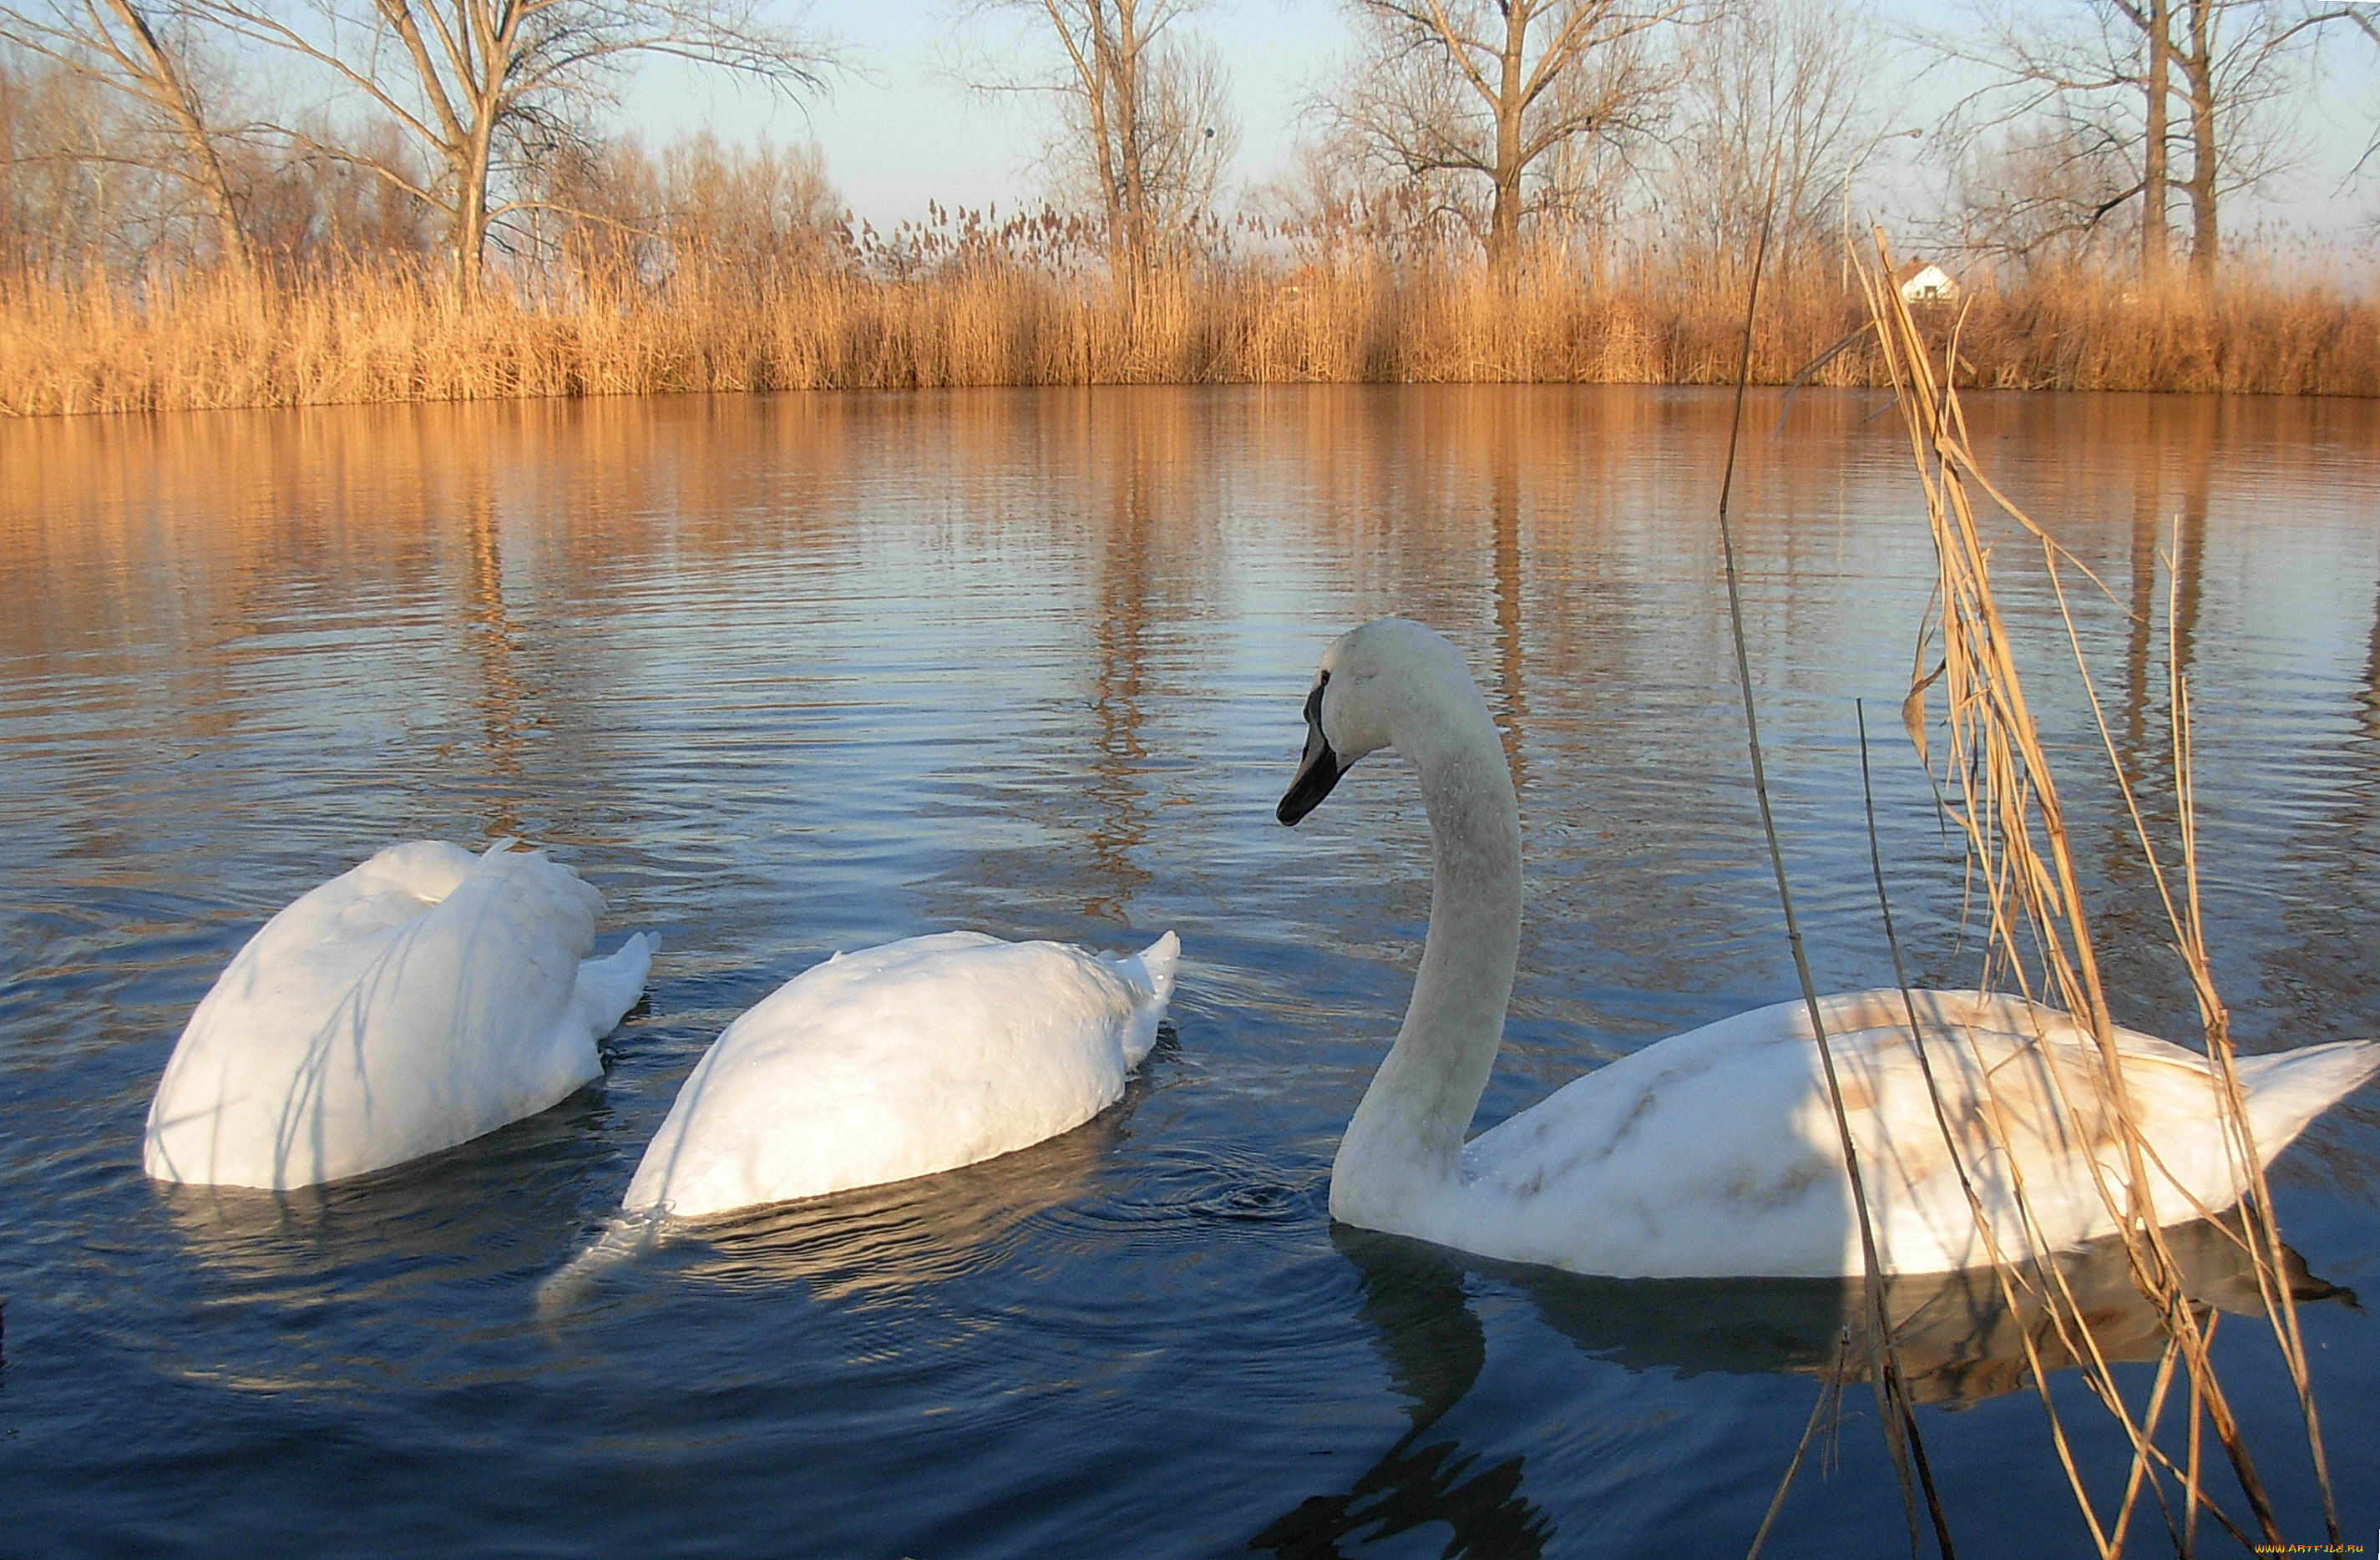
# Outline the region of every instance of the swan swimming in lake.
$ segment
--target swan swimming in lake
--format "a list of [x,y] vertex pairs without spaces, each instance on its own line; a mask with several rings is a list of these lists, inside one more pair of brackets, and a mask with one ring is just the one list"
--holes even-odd
[[147,1119],[142,1155],[146,1174],[162,1180],[285,1190],[364,1174],[451,1147],[553,1105],[601,1073],[596,1043],[639,997],[654,940],[639,932],[609,958],[588,960],[601,897],[569,869],[502,839],[479,857],[455,845],[427,841],[393,846],[285,907],[240,949],[193,1013],[166,1066]]
[[[1277,816],[1296,824],[1365,754],[1392,747],[1416,770],[1431,829],[1434,881],[1426,948],[1404,1024],[1348,1126],[1333,1166],[1329,1207],[1335,1219],[1484,1255],[1609,1276],[1858,1275],[1864,1265],[1836,1127],[1804,1005],[1798,1001],[1747,1012],[1656,1043],[1586,1075],[1467,1143],[1463,1140],[1492,1067],[1516,968],[1522,891],[1516,798],[1493,722],[1456,649],[1419,623],[1384,618],[1345,634],[1327,650],[1308,703],[1305,753]],[[2034,1256],[2007,1161],[2013,1154],[2045,1247],[2062,1249],[2116,1229],[2091,1170],[2093,1159],[2121,1175],[2114,1124],[2093,1105],[2097,1055],[2088,1030],[2063,1014],[2019,1000],[1961,992],[1917,992],[1912,995],[1960,1151],[2004,1255]],[[1819,1005],[1852,1129],[1885,1272],[1947,1272],[1989,1261],[1942,1137],[1906,1026],[1903,993],[1887,990],[1833,995]],[[2203,1056],[2153,1037],[2117,1029],[2125,1089],[2155,1160],[2155,1212],[2169,1225],[2231,1206],[2245,1178],[2227,1149],[2211,1072]],[[2380,1068],[2380,1045],[2352,1041],[2237,1060],[2257,1153],[2268,1163],[2313,1116]],[[1980,1120],[1997,1115],[2006,1152],[1992,1147]]]
[[1050,942],[1009,943],[975,932],[951,932],[837,955],[796,976],[734,1021],[695,1066],[642,1159],[623,1201],[625,1213],[693,1217],[930,1175],[1021,1149],[1079,1126],[1116,1101],[1153,1044],[1174,983],[1180,944],[1170,931],[1139,955],[1105,957]]

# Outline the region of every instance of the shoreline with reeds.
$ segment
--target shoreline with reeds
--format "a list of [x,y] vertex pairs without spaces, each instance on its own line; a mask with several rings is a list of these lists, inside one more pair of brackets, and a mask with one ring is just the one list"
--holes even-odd
[[[281,277],[221,270],[131,282],[0,276],[0,416],[240,408],[686,393],[1086,384],[1512,383],[1716,385],[1732,382],[1741,338],[1743,279],[1588,274],[1563,262],[1534,266],[1508,281],[1473,268],[1366,262],[1335,267],[1240,264],[1159,269],[1135,283],[996,262],[890,277],[856,266],[679,266],[659,282],[594,267],[534,289],[496,285],[466,296],[421,271],[370,265]],[[1922,305],[1919,323],[1942,340],[1957,330],[1960,388],[2380,396],[2380,302],[2323,286],[2242,277],[2204,295],[2180,287],[2151,297],[2092,273],[2037,273],[2004,289],[1978,285],[1960,303]],[[1787,384],[1836,347],[1806,382],[1835,386],[1889,384],[1862,298],[1829,267],[1804,265],[1768,281],[1750,370],[1753,384]]]

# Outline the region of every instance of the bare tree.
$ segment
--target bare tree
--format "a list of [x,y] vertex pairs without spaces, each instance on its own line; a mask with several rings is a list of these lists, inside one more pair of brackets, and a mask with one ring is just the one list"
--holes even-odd
[[272,127],[307,157],[350,164],[409,194],[437,213],[445,230],[450,272],[458,286],[477,284],[492,236],[508,217],[543,203],[517,181],[540,157],[586,141],[585,118],[607,96],[620,70],[638,55],[668,55],[722,68],[787,90],[819,88],[834,59],[830,49],[762,22],[752,0],[314,0],[301,8],[285,8],[273,0],[188,0],[231,33],[292,55],[399,129],[423,166],[375,153],[350,137],[334,141],[298,125]]
[[1048,70],[1024,74],[990,67],[969,71],[978,91],[1051,95],[1059,105],[1060,128],[1048,151],[1060,185],[1087,193],[1107,223],[1111,261],[1134,276],[1208,209],[1237,140],[1222,65],[1210,44],[1185,35],[1181,25],[1196,0],[987,0],[980,9],[1014,12],[1056,46],[1057,59]]
[[338,140],[352,157],[339,160],[297,156],[248,156],[253,165],[244,180],[243,219],[255,252],[320,273],[364,261],[393,258],[414,262],[441,252],[446,234],[434,213],[407,189],[370,171],[377,165],[400,169],[413,187],[429,183],[428,171],[416,146],[394,125],[383,120],[339,132],[326,124],[310,127],[314,140]]
[[48,0],[32,7],[0,3],[0,36],[54,62],[58,67],[121,96],[134,106],[142,130],[160,132],[169,150],[123,143],[91,154],[137,163],[182,181],[197,195],[209,213],[222,260],[244,270],[249,262],[249,249],[226,164],[218,144],[221,133],[197,84],[188,45],[188,14],[179,0],[147,6],[132,0]]
[[65,277],[107,263],[121,246],[128,212],[122,170],[102,155],[119,129],[120,103],[87,79],[43,62],[20,61],[0,52],[0,272]]
[[2034,236],[2120,230],[2119,214],[2137,227],[2139,274],[2151,285],[2164,279],[2170,260],[2174,186],[2179,185],[2190,209],[2192,273],[2201,286],[2211,284],[2219,260],[2222,201],[2279,172],[2296,158],[2289,129],[2305,84],[2314,39],[2335,24],[2374,30],[2368,15],[2351,6],[2293,0],[2068,0],[2060,13],[1980,0],[1966,27],[1920,37],[1937,55],[1981,69],[1985,82],[1966,97],[1946,124],[1946,144],[1981,168],[2003,152],[2036,176],[2020,197],[2027,209],[1979,212],[1981,229]]
[[1355,69],[1331,109],[1340,128],[1378,163],[1433,191],[1475,229],[1495,271],[1507,274],[1519,257],[1524,221],[1536,213],[1561,209],[1586,183],[1593,154],[1617,146],[1655,121],[1669,78],[1648,47],[1655,29],[1686,12],[1685,0],[1346,0],[1361,35]]
[[2128,241],[2140,209],[2140,184],[2132,167],[2111,146],[2102,127],[2052,112],[2034,116],[1993,139],[1965,144],[1954,155],[1952,213],[1943,236],[1960,248],[2029,262],[2079,261],[2104,243]]
[[1880,114],[1870,85],[1876,75],[1876,42],[1861,16],[1833,0],[1765,0],[1761,5],[1731,7],[1696,33],[1686,52],[1671,157],[1662,186],[1669,208],[1667,227],[1688,245],[1711,255],[1749,257],[1756,243],[1775,168],[1774,240],[1781,250],[1815,250],[1838,228],[1836,194],[1846,185],[1860,153],[1879,140]]
[[778,275],[832,263],[843,248],[842,207],[813,147],[725,145],[707,131],[650,152],[635,136],[617,138],[584,152],[575,149],[539,172],[547,250],[566,262],[559,272],[656,284],[693,271],[713,286],[737,286],[757,296]]

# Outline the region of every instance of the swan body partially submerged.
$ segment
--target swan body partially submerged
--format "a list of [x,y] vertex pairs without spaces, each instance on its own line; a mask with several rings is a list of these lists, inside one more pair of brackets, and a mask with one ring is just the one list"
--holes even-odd
[[[1333,1166],[1330,1209],[1336,1219],[1488,1256],[1618,1277],[1851,1276],[1865,1266],[1840,1140],[1805,1005],[1796,1002],[1748,1012],[1653,1044],[1584,1077],[1474,1140],[1463,1140],[1498,1050],[1517,958],[1521,888],[1518,809],[1500,741],[1458,651],[1421,624],[1384,618],[1331,644],[1307,706],[1307,749],[1278,816],[1293,825],[1366,753],[1393,747],[1415,767],[1431,824],[1434,878],[1427,942],[1404,1025],[1351,1121]],[[1992,1260],[1958,1176],[1963,1164],[2002,1256],[2017,1260],[2072,1247],[2118,1228],[2099,1174],[2120,1206],[2123,1149],[2093,1077],[2102,1066],[2094,1038],[2063,1013],[2017,999],[1967,993],[1885,990],[1833,995],[1819,1005],[1887,1273],[1946,1272]],[[2113,1031],[2131,1111],[2151,1151],[2150,1192],[2159,1223],[2180,1223],[2232,1206],[2249,1174],[2223,1123],[2216,1079],[2203,1055],[2120,1028]],[[2380,1068],[2380,1045],[2353,1041],[2238,1061],[2255,1154],[2267,1164],[2313,1117]],[[1910,1032],[1912,1005],[1957,1146],[1947,1143]]]
[[1150,1051],[1174,983],[1180,944],[1171,932],[1140,954],[1109,958],[1050,942],[1008,943],[978,932],[954,932],[904,940],[832,957],[795,977],[734,1021],[696,1066],[636,1171],[623,1203],[626,1213],[695,1217],[929,1175],[1018,1150],[1083,1124],[1122,1096],[1128,1077]]
[[157,1180],[282,1189],[314,1185],[383,1168],[464,1142],[554,1104],[601,1073],[596,1041],[613,1028],[641,993],[654,944],[640,932],[607,959],[589,960],[601,896],[567,868],[504,839],[480,856],[450,844],[424,841],[394,846],[282,908],[240,949],[193,1013],[167,1063],[146,1121],[143,1168]]

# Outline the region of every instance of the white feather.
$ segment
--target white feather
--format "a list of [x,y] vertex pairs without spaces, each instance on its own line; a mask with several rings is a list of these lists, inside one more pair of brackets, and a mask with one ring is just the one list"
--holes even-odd
[[501,841],[480,857],[439,841],[395,845],[283,908],[243,946],[193,1013],[166,1066],[146,1123],[143,1166],[156,1179],[279,1189],[312,1185],[393,1165],[469,1140],[554,1104],[601,1073],[595,1042],[638,1000],[652,954],[652,938],[639,933],[608,959],[585,962],[601,897],[566,868]]
[[732,1023],[694,1068],[640,1163],[623,1202],[625,1210],[694,1216],[910,1178],[1008,1153],[1078,1126],[1121,1097],[1128,1076],[1149,1051],[1172,988],[1180,945],[1171,932],[1140,955],[1111,959],[1048,942],[1011,944],[974,932],[912,938],[832,957],[795,977]]

